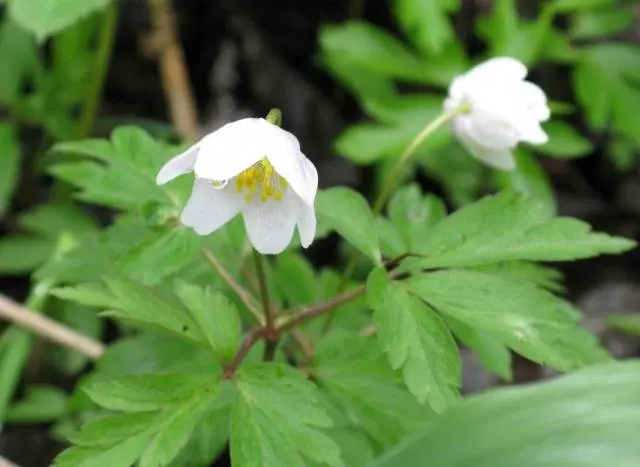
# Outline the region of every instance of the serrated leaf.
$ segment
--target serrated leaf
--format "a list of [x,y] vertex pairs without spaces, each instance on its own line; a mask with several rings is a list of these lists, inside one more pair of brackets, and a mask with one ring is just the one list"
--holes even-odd
[[279,295],[286,300],[288,306],[311,304],[318,298],[319,290],[317,278],[312,264],[299,253],[286,252],[276,257],[276,263],[273,273],[273,279],[279,291]]
[[342,416],[359,431],[363,431],[384,449],[390,448],[401,439],[422,425],[434,415],[428,405],[420,405],[413,395],[409,393],[399,377],[392,371],[379,347],[373,338],[354,337],[349,331],[338,331],[330,334],[319,342],[311,371],[323,389],[337,406],[338,414]]
[[340,450],[336,443],[321,432],[319,428],[329,427],[332,423],[320,401],[317,388],[296,370],[284,365],[272,363],[249,366],[240,369],[235,381],[238,392],[232,411],[231,426],[231,456],[234,467],[255,467],[272,465],[305,466],[305,457],[334,466],[341,466]]
[[593,146],[590,141],[583,137],[571,126],[565,123],[558,121],[545,123],[544,128],[549,137],[549,141],[545,144],[537,146],[534,148],[543,154],[554,157],[572,159],[587,156],[592,152]]
[[559,271],[550,267],[540,265],[535,263],[522,261],[513,261],[504,263],[497,263],[475,267],[475,270],[486,272],[498,275],[506,279],[515,280],[520,280],[532,283],[543,289],[553,292],[563,292],[565,288],[562,283],[563,281],[563,274]]
[[405,382],[410,391],[421,402],[427,401],[435,412],[442,412],[459,398],[459,388],[461,384],[461,374],[460,361],[457,346],[447,327],[440,317],[422,301],[406,293],[402,287],[390,282],[384,269],[376,269],[371,273],[367,282],[367,292],[369,305],[374,311],[373,320],[377,328],[378,342],[387,355],[390,365],[395,369],[402,369]]
[[162,409],[165,405],[178,403],[213,392],[217,387],[219,381],[215,376],[207,374],[162,374],[151,374],[147,375],[128,375],[116,377],[110,376],[97,377],[91,380],[90,384],[83,386],[84,390],[94,402],[107,409],[115,411],[142,412]]
[[458,1],[453,3],[456,8],[450,8],[449,3],[435,0],[395,0],[393,4],[396,17],[404,30],[413,41],[417,48],[427,55],[440,53],[445,43],[454,38],[454,31],[446,14],[460,6]]
[[376,223],[368,203],[364,197],[353,190],[343,187],[338,187],[319,191],[316,201],[316,210],[320,218],[328,225],[364,254],[370,258],[375,264],[379,264],[381,260],[381,254],[378,239],[376,233]]
[[545,206],[543,217],[546,218],[555,215],[557,210],[556,201],[553,189],[547,173],[535,158],[523,150],[519,148],[514,151],[514,155],[516,162],[516,169],[511,171],[500,171],[495,174],[498,186],[503,190],[521,194],[526,197],[531,197],[537,200]]
[[111,447],[131,437],[148,432],[150,427],[160,418],[157,412],[146,411],[148,412],[141,412],[111,415],[106,416],[83,426],[81,431],[73,435],[71,441],[79,445],[90,447]]
[[11,0],[9,4],[8,13],[12,19],[33,33],[41,40],[68,27],[85,16],[95,11],[103,9],[108,5],[110,0],[84,0],[80,2],[65,0],[48,0],[44,1],[38,0]]
[[0,219],[3,216],[16,188],[19,178],[21,155],[21,148],[15,132],[15,127],[10,124],[0,124],[0,149],[2,169],[0,172]]
[[[588,369],[553,381],[497,390],[473,397],[424,426],[419,432],[374,463],[370,467],[423,467],[425,458],[438,467],[506,467],[535,465],[539,467],[600,467],[604,465],[633,465],[640,456],[640,450],[635,431],[640,414],[640,364],[637,360],[622,363],[617,362]],[[544,442],[544,454],[540,450],[540,442]],[[460,436],[467,432],[472,436]]]
[[502,193],[494,196],[489,196],[452,214],[434,227],[418,252],[425,257],[417,259],[411,258],[404,261],[407,267],[433,268],[452,267],[466,267],[515,260],[556,261],[571,260],[590,257],[605,253],[619,253],[635,247],[635,241],[593,232],[587,223],[571,218],[558,218],[550,219],[544,215],[545,205],[534,199],[511,193]]
[[45,263],[52,253],[55,245],[52,239],[36,236],[8,236],[0,239],[0,274],[7,275],[20,275],[27,274]]
[[490,274],[466,270],[451,270],[420,275],[403,281],[408,290],[421,298],[441,313],[448,315],[472,327],[487,331],[501,342],[532,361],[547,364],[561,371],[569,371],[591,364],[607,360],[611,358],[604,349],[599,346],[597,338],[579,326],[580,314],[571,305],[549,293],[523,281],[514,281]]
[[175,285],[176,293],[207,340],[217,357],[223,362],[229,362],[234,356],[239,344],[241,331],[241,323],[239,313],[235,306],[220,292],[214,292],[209,288],[204,289],[178,280]]
[[28,211],[21,213],[18,219],[18,224],[24,229],[45,236],[57,237],[61,232],[69,232],[79,239],[98,232],[98,226],[96,221],[92,216],[71,204],[52,202],[53,203],[41,204]]
[[388,215],[401,236],[406,247],[405,251],[414,251],[425,239],[430,229],[444,218],[446,214],[446,209],[441,199],[432,195],[424,196],[418,185],[413,184],[398,189],[390,199],[388,207]]

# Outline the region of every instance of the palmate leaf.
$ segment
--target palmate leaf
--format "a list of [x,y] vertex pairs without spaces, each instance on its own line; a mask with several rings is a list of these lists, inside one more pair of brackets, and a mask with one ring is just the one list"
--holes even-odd
[[605,253],[619,253],[630,249],[637,245],[634,241],[601,233],[593,232],[588,224],[576,219],[559,217],[551,219],[545,215],[546,205],[532,198],[513,193],[501,193],[494,196],[489,196],[452,214],[434,227],[417,251],[424,258],[409,258],[403,262],[405,268],[426,268],[467,267],[516,260],[551,261],[563,261],[590,257]]
[[450,270],[419,275],[402,282],[409,291],[418,296],[441,313],[450,316],[471,327],[485,331],[504,344],[531,360],[549,365],[561,371],[568,371],[610,359],[606,351],[600,347],[595,337],[579,326],[580,313],[568,303],[528,282],[508,279],[488,273],[466,270]]
[[141,467],[167,466],[188,442],[194,429],[203,417],[218,405],[221,389],[219,377],[214,374],[137,375],[116,377],[96,377],[84,387],[90,398],[102,407],[132,412],[108,416],[87,425],[71,438],[75,446],[63,452],[55,461],[54,466],[74,466],[97,467],[103,465],[129,467],[137,458]]
[[637,425],[640,418],[640,361],[610,363],[595,367],[549,382],[496,390],[473,397],[428,423],[418,432],[369,467],[423,467],[427,458],[430,464],[440,467],[503,467],[524,466],[551,467],[600,467],[604,465],[634,466],[640,456],[640,445],[637,441]]
[[457,346],[449,330],[443,321],[427,304],[416,297],[409,294],[400,286],[388,280],[385,269],[376,269],[371,273],[367,282],[367,295],[369,304],[374,311],[373,320],[378,330],[377,335],[381,347],[387,354],[391,366],[395,369],[401,368],[408,388],[421,402],[427,401],[435,411],[442,412],[459,397],[458,389],[461,383],[461,374],[460,361]]
[[234,467],[253,467],[279,465],[285,465],[293,467],[305,467],[305,458],[333,466],[344,465],[340,456],[340,447],[319,429],[332,426],[332,421],[323,405],[317,388],[295,369],[285,365],[270,363],[244,366],[238,373],[235,382],[238,393],[233,406],[231,421],[231,456]]
[[339,428],[356,430],[372,440],[377,452],[389,449],[404,437],[428,421],[434,414],[428,405],[418,403],[415,397],[407,390],[400,377],[390,367],[383,353],[373,337],[355,337],[352,331],[333,331],[319,342],[314,360],[310,370],[325,394],[333,403],[335,409],[331,414]]

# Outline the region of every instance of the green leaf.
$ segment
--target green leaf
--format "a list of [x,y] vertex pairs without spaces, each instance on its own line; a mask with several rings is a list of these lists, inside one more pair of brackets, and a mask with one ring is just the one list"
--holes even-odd
[[381,254],[378,239],[376,233],[376,223],[370,208],[365,198],[355,191],[345,187],[336,187],[320,191],[316,200],[316,209],[321,221],[333,229],[355,247],[372,260],[376,264],[380,264]]
[[519,18],[517,5],[515,0],[495,0],[492,15],[488,23],[491,27],[487,30],[491,45],[491,56],[499,56],[503,55],[503,51],[508,50],[509,42],[518,35],[519,29]]
[[61,0],[48,0],[43,3],[41,0],[11,0],[9,4],[8,13],[14,21],[35,34],[37,38],[41,40],[66,28],[87,15],[104,8],[108,5],[109,0],[84,0],[80,2]]
[[273,271],[273,279],[279,291],[279,295],[288,302],[288,306],[311,304],[317,300],[319,293],[318,280],[314,269],[311,263],[298,253],[290,252],[286,252],[276,257],[276,266]]
[[501,342],[532,361],[547,364],[561,371],[568,371],[611,358],[600,346],[595,337],[579,326],[580,313],[566,302],[526,282],[510,280],[492,274],[466,270],[452,270],[425,274],[403,281],[407,288],[437,310],[472,327],[487,331]]
[[487,370],[497,375],[507,381],[511,381],[513,377],[512,370],[512,363],[511,354],[508,348],[496,338],[486,331],[470,326],[450,316],[444,315],[443,318],[449,328],[460,341],[469,348],[474,351],[480,361]]
[[551,4],[553,8],[556,12],[561,14],[565,13],[569,13],[575,11],[586,10],[611,4],[613,0],[553,0]]
[[0,239],[0,274],[7,275],[19,275],[28,274],[46,262],[52,253],[55,244],[53,240],[37,236],[8,236]]
[[45,236],[56,237],[63,232],[68,232],[79,238],[83,238],[98,231],[98,226],[96,221],[92,216],[71,204],[52,202],[53,203],[40,204],[28,211],[21,214],[18,220],[19,225],[24,229]]
[[392,368],[403,370],[404,379],[409,389],[421,403],[427,401],[435,412],[441,412],[457,401],[461,382],[461,374],[460,361],[457,346],[444,322],[432,309],[419,299],[406,293],[400,286],[390,282],[384,269],[376,269],[370,274],[367,284],[367,296],[370,306],[374,311],[373,320],[376,326],[379,344],[387,355]]
[[564,467],[572,466],[599,467],[606,465],[633,465],[640,455],[635,428],[640,415],[640,363],[635,361],[613,363],[592,368],[549,382],[497,390],[473,397],[432,421],[395,449],[370,465],[374,467],[422,467],[426,459],[439,467],[511,467],[515,466]]
[[218,378],[208,374],[151,374],[147,375],[128,375],[117,377],[110,376],[94,377],[89,384],[83,387],[84,390],[94,402],[107,409],[115,411],[142,412],[162,409],[165,405],[177,403],[209,393],[219,384]]
[[579,40],[604,38],[622,32],[633,25],[634,17],[633,9],[628,6],[622,6],[617,8],[603,8],[592,10],[580,11],[571,18],[570,34],[573,39]]
[[612,43],[587,46],[583,48],[580,61],[573,74],[573,82],[579,103],[584,107],[589,124],[596,130],[603,131],[612,126],[614,130],[640,144],[640,122],[635,116],[636,110],[640,104],[640,88],[637,84],[640,79],[640,51],[630,44]]
[[542,288],[552,292],[563,292],[565,289],[562,283],[563,279],[563,274],[559,271],[550,267],[543,266],[535,263],[522,261],[512,261],[503,263],[496,263],[475,267],[474,269],[479,271],[491,273],[502,277],[506,279],[519,280],[532,283]]
[[24,399],[12,405],[9,410],[6,416],[5,421],[9,423],[49,423],[55,421],[63,415],[68,396],[58,388],[50,386],[33,386],[28,389]]
[[513,151],[517,166],[515,170],[509,171],[496,171],[495,176],[499,187],[503,190],[521,194],[527,197],[531,197],[537,200],[544,205],[543,217],[547,218],[556,214],[557,208],[554,193],[548,175],[535,158],[520,148]]
[[613,315],[607,316],[606,323],[611,327],[619,331],[626,333],[640,336],[640,314],[619,314],[617,315]]
[[141,210],[152,202],[168,208],[176,208],[186,196],[185,185],[188,181],[185,176],[184,181],[166,188],[157,187],[155,177],[159,169],[173,153],[177,153],[177,148],[168,147],[156,141],[141,128],[124,126],[116,128],[111,135],[111,142],[93,139],[84,141],[59,143],[54,146],[53,151],[70,154],[75,154],[85,157],[79,161],[57,163],[51,166],[49,170],[53,175],[79,188],[77,197],[84,201],[124,210]]
[[454,38],[454,31],[446,14],[459,8],[460,1],[453,1],[454,8],[450,8],[450,2],[446,2],[434,0],[395,0],[393,4],[396,17],[404,30],[413,41],[417,48],[427,55],[441,52],[444,44]]
[[16,24],[5,15],[0,25],[0,62],[5,63],[11,63],[11,66],[0,67],[0,102],[8,105],[12,108],[28,106],[33,100],[33,95],[24,92],[24,84],[30,80],[38,82],[44,69],[40,59],[38,47],[31,34]]
[[299,372],[286,365],[271,363],[248,366],[240,369],[235,380],[238,392],[232,411],[231,424],[231,456],[233,465],[239,467],[249,466],[254,467],[274,465],[299,466],[306,466],[305,457],[334,466],[343,466],[338,445],[318,429],[331,426],[332,422],[321,402],[317,388]]
[[91,306],[97,306],[106,310],[103,315],[116,317],[129,321],[161,328],[198,342],[208,342],[194,321],[176,296],[165,291],[122,278],[108,278],[104,280],[105,285],[97,284],[82,285],[75,287],[57,289],[51,292],[58,297]]
[[336,417],[343,415],[347,424],[360,432],[364,431],[369,436],[385,451],[434,416],[428,405],[422,405],[407,391],[406,387],[389,366],[385,357],[373,338],[364,338],[347,331],[334,331],[322,339],[318,344],[311,371],[318,383],[338,407]]
[[422,192],[418,185],[412,184],[397,190],[390,199],[388,207],[388,215],[401,236],[407,251],[414,251],[425,239],[431,229],[446,216],[446,209],[441,199],[432,195],[423,196]]
[[570,159],[582,157],[589,155],[594,150],[591,142],[583,137],[571,126],[560,121],[552,121],[544,124],[544,129],[547,133],[549,137],[549,141],[545,144],[534,147],[540,153],[554,157]]
[[382,75],[418,81],[424,80],[424,76],[428,73],[428,66],[417,56],[401,42],[390,34],[368,23],[352,21],[339,26],[326,26],[321,30],[319,39],[321,47],[325,52],[358,65]]
[[15,126],[4,123],[0,125],[0,153],[2,154],[0,176],[0,219],[3,216],[15,191],[19,178],[21,158],[21,148],[16,135]]
[[605,253],[619,253],[635,247],[634,241],[592,232],[589,225],[576,219],[562,217],[551,219],[544,215],[548,210],[544,204],[532,198],[510,193],[501,193],[494,196],[489,196],[452,214],[434,227],[418,251],[424,258],[409,258],[403,262],[408,267],[432,268],[453,267],[466,267],[515,260],[560,261],[590,257]]
[[241,333],[241,323],[238,311],[234,305],[220,292],[214,292],[208,287],[204,289],[181,281],[176,281],[175,287],[176,293],[207,340],[217,357],[224,363],[232,360],[238,347]]

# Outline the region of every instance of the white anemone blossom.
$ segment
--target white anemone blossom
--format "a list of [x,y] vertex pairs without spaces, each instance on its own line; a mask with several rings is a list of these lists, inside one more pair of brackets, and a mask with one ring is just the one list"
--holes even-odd
[[316,229],[316,220],[314,204],[318,183],[318,176],[314,164],[301,153],[299,142],[295,136],[262,118],[246,118],[228,124],[209,134],[187,150],[168,161],[160,170],[156,179],[157,184],[164,184],[178,176],[194,171],[195,179],[191,195],[179,218],[183,224],[194,229],[197,234],[206,235],[223,226],[238,214],[242,214],[247,234],[253,247],[262,254],[279,254],[290,244],[296,225],[302,246],[306,248],[313,242]]
[[533,144],[544,144],[549,140],[540,123],[549,119],[550,113],[545,93],[535,84],[525,81],[528,69],[519,61],[509,57],[497,57],[475,66],[465,74],[457,76],[450,85],[448,98],[444,102],[445,111],[451,111],[461,107],[465,109],[452,120],[453,131],[464,147],[475,157],[496,169],[511,170],[515,168],[515,161],[511,151],[519,142],[527,142]]

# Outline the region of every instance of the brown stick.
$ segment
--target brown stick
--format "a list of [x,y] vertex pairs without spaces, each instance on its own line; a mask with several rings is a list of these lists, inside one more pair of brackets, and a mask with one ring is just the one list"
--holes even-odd
[[155,42],[159,48],[159,59],[161,70],[163,88],[170,108],[172,121],[180,135],[189,140],[197,140],[200,136],[197,111],[185,63],[183,51],[176,32],[175,17],[170,0],[147,0],[152,22],[154,28]]
[[74,330],[47,317],[33,312],[27,309],[18,303],[7,297],[0,294],[0,317],[5,319],[29,330],[40,336],[60,345],[76,350],[80,352],[93,360],[100,358],[106,349],[103,344],[80,334]]
[[2,456],[0,456],[0,467],[19,467],[18,465],[10,461],[4,457]]

